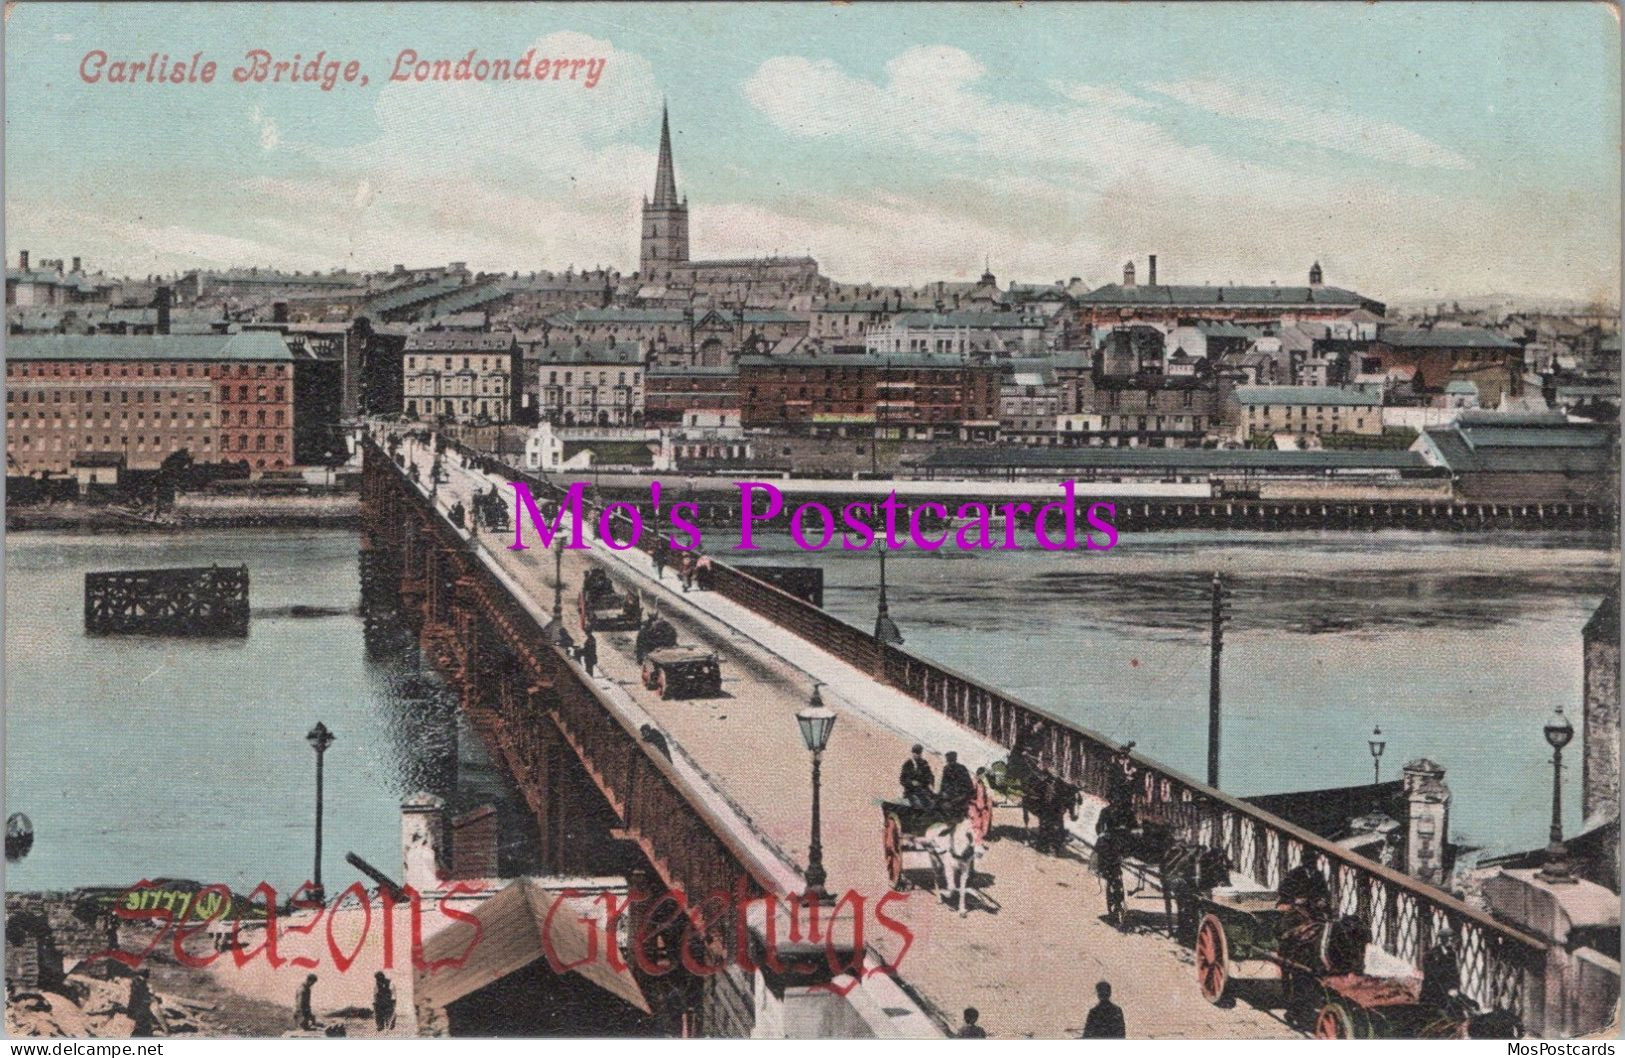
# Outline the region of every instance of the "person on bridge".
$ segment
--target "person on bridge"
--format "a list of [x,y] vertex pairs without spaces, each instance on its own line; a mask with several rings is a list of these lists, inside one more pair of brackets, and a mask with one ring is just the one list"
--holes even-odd
[[970,802],[975,793],[974,781],[965,765],[959,763],[956,751],[948,751],[938,797],[942,809],[956,821],[964,818]]
[[669,559],[670,545],[668,540],[664,537],[657,537],[651,556],[653,567],[658,581],[663,579],[664,569]]
[[309,974],[299,988],[296,999],[295,1021],[298,1029],[306,1031],[313,1031],[321,1028],[313,1013],[313,988],[318,979],[317,974]]
[[957,1038],[964,1039],[987,1039],[987,1031],[979,1025],[979,1011],[973,1007],[967,1007],[963,1013],[963,1025],[957,1034]]
[[1096,991],[1099,1001],[1088,1013],[1081,1038],[1122,1039],[1126,1038],[1126,1029],[1123,1011],[1110,1000],[1112,989],[1108,981],[1099,981],[1096,986]]
[[593,676],[598,654],[596,640],[590,629],[586,634],[580,650],[581,662],[588,676]]
[[911,755],[903,764],[900,776],[904,799],[911,806],[917,809],[929,808],[933,798],[934,775],[930,765],[923,756],[923,746],[915,743],[911,750]]
[[373,1010],[376,1030],[381,1032],[394,1027],[396,1016],[396,998],[393,988],[384,972],[378,970],[375,975]]
[[1126,899],[1122,879],[1122,857],[1125,843],[1140,824],[1133,805],[1132,789],[1126,785],[1118,785],[1113,789],[1110,802],[1097,818],[1094,857],[1097,873],[1105,880],[1107,913],[1122,927]]

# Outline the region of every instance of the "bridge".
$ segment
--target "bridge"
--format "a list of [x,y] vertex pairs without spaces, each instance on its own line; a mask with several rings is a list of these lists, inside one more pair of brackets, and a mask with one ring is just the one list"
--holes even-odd
[[[706,590],[684,591],[650,561],[651,533],[631,550],[509,550],[514,535],[453,524],[447,512],[525,475],[475,452],[379,433],[365,448],[363,570],[399,589],[402,614],[533,811],[547,870],[582,875],[625,871],[642,889],[791,899],[804,891],[811,798],[808,757],[794,719],[815,689],[839,718],[823,766],[823,857],[830,891],[867,897],[872,919],[861,942],[863,981],[805,960],[780,973],[730,960],[725,972],[647,983],[651,1006],[665,1007],[671,1029],[699,1035],[915,1036],[950,1033],[971,1005],[994,1036],[1048,1038],[1078,1035],[1097,979],[1110,980],[1132,1036],[1269,1038],[1299,1035],[1270,1002],[1212,1006],[1199,995],[1191,953],[1160,931],[1120,931],[1106,920],[1104,890],[1084,856],[1098,812],[1125,757],[1139,769],[1138,802],[1170,821],[1181,839],[1223,847],[1241,874],[1267,889],[1306,859],[1319,865],[1338,909],[1371,923],[1375,955],[1397,967],[1418,967],[1441,930],[1457,937],[1463,991],[1484,1009],[1509,1009],[1532,1034],[1564,1033],[1561,953],[1453,898],[1019,699],[860,630],[725,563],[713,561]],[[1041,854],[1023,840],[993,840],[978,867],[981,892],[964,918],[928,891],[910,891],[885,908],[902,929],[876,929],[871,909],[891,889],[882,856],[882,800],[896,799],[896,771],[914,741],[935,755],[953,749],[971,769],[1006,758],[1021,731],[1038,765],[1084,792],[1086,803],[1065,855]],[[723,658],[722,698],[666,701],[643,688],[630,633],[598,633],[598,666],[590,673],[556,644],[560,624],[579,643],[582,631],[568,601],[593,562],[645,596],[689,643],[705,644]],[[705,940],[712,951],[759,950],[761,925],[720,917],[705,921]],[[631,862],[606,863],[607,848],[633,849]],[[547,483],[527,478],[540,498]]]

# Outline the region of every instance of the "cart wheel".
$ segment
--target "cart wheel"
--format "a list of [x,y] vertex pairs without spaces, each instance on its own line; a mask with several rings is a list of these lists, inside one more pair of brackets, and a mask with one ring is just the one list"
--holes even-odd
[[1199,987],[1202,995],[1209,1003],[1218,1004],[1225,998],[1229,982],[1228,941],[1221,921],[1211,913],[1204,916],[1197,930],[1195,953]]
[[886,869],[889,881],[894,889],[903,889],[902,840],[902,830],[900,822],[895,813],[888,813],[885,818],[883,837],[883,848]]
[[1314,1037],[1318,1039],[1354,1039],[1358,1037],[1355,1021],[1350,1013],[1340,1002],[1332,1001],[1322,1006],[1315,1020]]
[[985,782],[978,778],[969,806],[968,815],[977,843],[981,844],[985,842],[991,826],[992,806],[990,794]]

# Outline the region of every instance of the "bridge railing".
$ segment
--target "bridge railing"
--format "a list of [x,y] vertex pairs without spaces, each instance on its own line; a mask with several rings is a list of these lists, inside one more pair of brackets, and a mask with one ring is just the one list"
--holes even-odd
[[1356,915],[1371,925],[1374,944],[1416,968],[1445,928],[1456,936],[1463,990],[1485,1009],[1513,1009],[1529,1024],[1543,999],[1539,982],[1545,966],[1545,946],[1536,938],[1507,926],[1443,892],[1340,847],[1289,822],[1118,745],[1103,736],[998,691],[977,680],[897,647],[885,648],[886,681],[960,723],[1011,749],[1024,729],[1023,750],[1045,770],[1095,796],[1104,797],[1124,777],[1123,759],[1132,761],[1137,778],[1135,794],[1140,810],[1165,820],[1183,840],[1222,847],[1237,870],[1273,890],[1290,869],[1308,861],[1324,876],[1340,913]]
[[[979,734],[1012,750],[1020,737],[1024,751],[1046,771],[1102,800],[1124,776],[1123,760],[1132,761],[1137,778],[1136,800],[1142,811],[1161,817],[1182,840],[1223,847],[1235,869],[1272,890],[1293,867],[1308,862],[1324,876],[1339,913],[1355,915],[1370,924],[1375,945],[1416,968],[1444,930],[1455,934],[1463,992],[1483,1008],[1512,1010],[1527,1027],[1544,1021],[1546,947],[1539,939],[1506,925],[1438,889],[1343,848],[1285,820],[1132,751],[1098,734],[944,665],[888,644],[796,597],[712,558],[710,588],[842,658]],[[562,494],[561,489],[513,467],[501,466],[516,479]],[[656,535],[645,530],[639,546],[652,549]]]

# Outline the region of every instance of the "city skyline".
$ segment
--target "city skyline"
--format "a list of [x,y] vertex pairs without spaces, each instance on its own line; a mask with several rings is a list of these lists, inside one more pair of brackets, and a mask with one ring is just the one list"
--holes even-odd
[[[129,274],[238,266],[375,269],[460,259],[489,272],[636,267],[639,202],[652,191],[662,98],[670,103],[678,188],[691,202],[694,257],[811,253],[835,280],[893,285],[976,277],[986,259],[1002,281],[1115,283],[1124,260],[1158,253],[1167,283],[1300,283],[1311,260],[1323,263],[1328,283],[1396,300],[1497,295],[1615,301],[1619,282],[1618,67],[1607,10],[1589,5],[1434,5],[1319,7],[1281,3],[1264,14],[1231,6],[902,9],[518,8],[481,4],[403,34],[394,5],[261,8],[263,19],[153,4],[117,44],[91,31],[92,7],[14,8],[8,18],[7,243]],[[387,83],[398,52],[409,47],[425,57],[589,55],[608,59],[597,86]],[[79,60],[93,47],[127,58],[201,51],[222,65],[221,83],[208,86],[90,85],[79,78]],[[371,86],[235,85],[226,75],[250,47],[360,61]],[[1081,72],[1066,43],[1102,41]],[[1554,47],[1572,58],[1560,67],[1540,61]],[[727,43],[696,52],[695,39]]]

